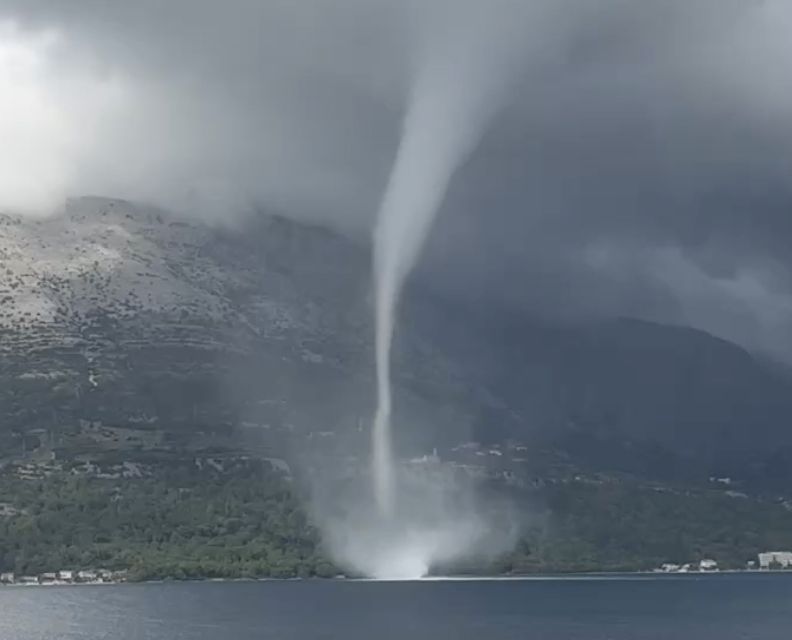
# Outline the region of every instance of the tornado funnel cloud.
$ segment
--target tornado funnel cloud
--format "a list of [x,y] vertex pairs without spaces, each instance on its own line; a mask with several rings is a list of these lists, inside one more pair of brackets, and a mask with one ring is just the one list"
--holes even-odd
[[394,478],[390,428],[392,405],[390,354],[399,295],[405,279],[417,258],[457,165],[453,157],[430,148],[437,139],[436,135],[428,135],[433,124],[437,125],[436,118],[422,111],[424,104],[420,101],[414,104],[406,120],[404,135],[381,209],[375,238],[376,336],[377,384],[378,404],[374,422],[373,441],[373,466],[375,497],[383,516],[391,517],[394,506]]
[[338,479],[331,472],[314,482],[313,517],[323,529],[324,539],[336,563],[356,575],[388,580],[417,579],[464,558],[489,558],[508,550],[517,538],[520,525],[507,503],[488,493],[481,498],[477,477],[463,475],[436,459],[397,465],[391,435],[396,399],[392,386],[392,345],[402,290],[420,255],[435,218],[461,166],[470,158],[520,73],[530,39],[526,28],[539,0],[399,0],[409,15],[412,70],[401,129],[401,136],[373,232],[373,279],[375,298],[375,342],[377,407],[373,418],[370,473]]
[[[374,234],[374,276],[376,292],[376,325],[375,346],[378,404],[373,424],[372,467],[375,501],[382,518],[393,518],[396,512],[396,478],[392,448],[391,422],[393,401],[391,386],[391,348],[400,295],[406,279],[417,260],[457,169],[471,154],[503,100],[505,90],[514,78],[520,43],[510,19],[516,17],[493,6],[481,4],[478,10],[450,14],[439,38],[425,40],[414,77],[402,129],[402,136],[390,178],[381,205]],[[443,15],[434,14],[430,16],[435,22]],[[424,35],[434,32],[423,28]]]

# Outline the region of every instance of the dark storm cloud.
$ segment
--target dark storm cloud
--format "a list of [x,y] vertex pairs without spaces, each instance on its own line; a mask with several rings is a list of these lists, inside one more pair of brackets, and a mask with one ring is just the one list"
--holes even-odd
[[[526,49],[521,85],[481,145],[457,177],[426,249],[424,269],[449,289],[489,303],[503,303],[552,315],[626,314],[692,324],[750,346],[792,356],[787,344],[792,324],[790,181],[792,162],[792,4],[786,1],[708,0],[498,0],[492,11],[523,5],[534,45]],[[16,31],[0,31],[7,62],[10,42],[27,46],[45,28],[62,34],[22,86],[0,62],[0,136],[17,130],[14,144],[0,145],[0,172],[15,166],[16,180],[0,177],[0,206],[36,210],[64,195],[90,191],[149,200],[217,219],[255,204],[367,234],[395,151],[410,77],[426,44],[473,15],[464,10],[485,0],[234,0],[222,3],[208,0],[0,0],[0,16],[16,22]]]

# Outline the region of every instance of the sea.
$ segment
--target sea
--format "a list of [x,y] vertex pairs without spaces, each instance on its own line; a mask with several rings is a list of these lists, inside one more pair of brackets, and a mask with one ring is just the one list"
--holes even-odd
[[792,640],[792,574],[722,574],[718,575],[573,577],[517,580],[431,580],[408,582],[325,580],[254,582],[133,584],[102,586],[0,587],[0,639],[7,640],[417,640]]

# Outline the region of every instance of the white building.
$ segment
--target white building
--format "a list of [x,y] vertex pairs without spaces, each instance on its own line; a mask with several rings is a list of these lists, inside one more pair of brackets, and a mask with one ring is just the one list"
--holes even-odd
[[718,565],[715,560],[707,559],[703,559],[699,564],[699,569],[702,571],[718,571]]
[[426,454],[422,456],[414,458],[409,461],[410,464],[435,464],[440,463],[440,459],[437,453],[437,449],[435,447],[432,454]]
[[765,570],[769,569],[774,565],[779,565],[783,568],[792,568],[792,552],[786,551],[780,552],[767,552],[759,554],[759,562],[760,568]]

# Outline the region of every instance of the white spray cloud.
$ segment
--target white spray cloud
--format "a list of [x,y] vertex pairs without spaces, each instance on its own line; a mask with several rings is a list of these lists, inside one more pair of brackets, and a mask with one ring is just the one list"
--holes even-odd
[[463,559],[490,560],[511,549],[530,520],[527,513],[518,513],[506,499],[480,493],[475,478],[458,478],[449,467],[399,465],[396,469],[397,516],[389,520],[383,519],[377,506],[366,492],[368,476],[341,483],[335,474],[324,474],[321,481],[315,484],[313,498],[310,503],[313,517],[321,527],[325,545],[339,567],[353,574],[384,580],[413,580],[425,577],[432,571]]

